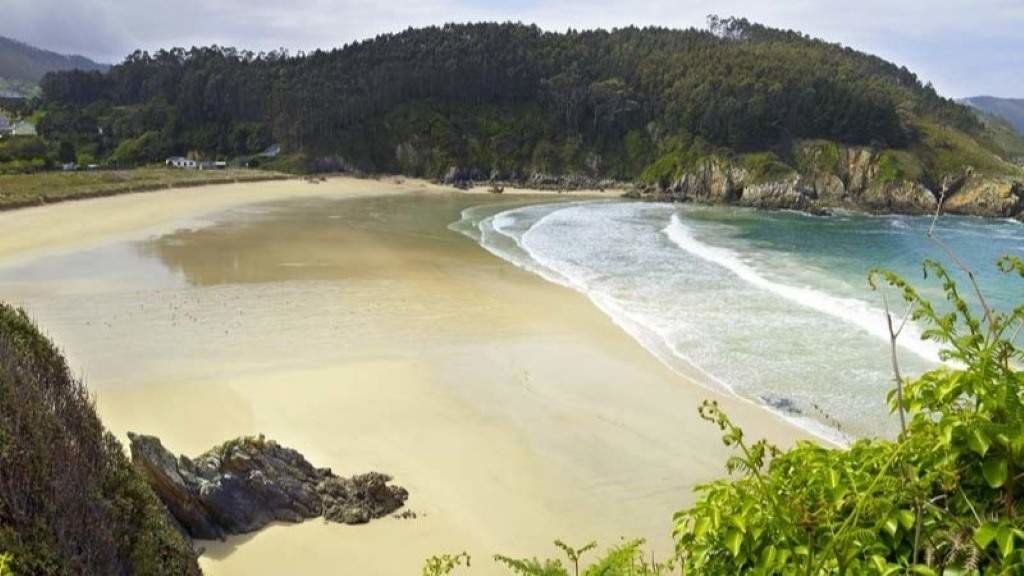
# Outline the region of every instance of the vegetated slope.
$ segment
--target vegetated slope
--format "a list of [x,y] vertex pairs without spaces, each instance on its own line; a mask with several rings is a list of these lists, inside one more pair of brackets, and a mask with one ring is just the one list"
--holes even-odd
[[1009,122],[1019,131],[1024,133],[1024,99],[1010,98],[1001,98],[989,96],[977,96],[963,99],[965,103],[980,110],[1004,119]]
[[252,153],[273,142],[310,168],[314,158],[334,158],[318,165],[436,177],[455,171],[467,177],[517,179],[534,173],[573,174],[666,183],[675,181],[701,161],[717,155],[736,162],[742,154],[763,153],[752,162],[758,180],[800,169],[798,143],[811,140],[892,152],[886,175],[938,188],[944,178],[959,175],[968,168],[987,175],[1018,175],[1005,150],[970,109],[940,96],[908,70],[864,53],[793,32],[768,28],[742,20],[711,18],[708,29],[632,28],[551,33],[529,25],[486,23],[412,29],[331,50],[293,56],[279,53],[257,54],[218,47],[134,54],[107,74],[76,72],[51,75],[43,81],[45,119],[40,128],[48,138],[72,141],[79,150],[121,161],[149,161],[188,151],[224,156]]
[[14,574],[188,575],[200,573],[193,552],[171,522],[164,507],[129,462],[117,440],[102,427],[83,383],[73,377],[57,348],[35,328],[24,312],[0,303],[0,556]]
[[37,91],[37,85],[46,73],[73,69],[86,70],[105,70],[110,67],[92,61],[82,56],[73,55],[69,56],[46,50],[39,49],[19,41],[0,36],[0,91],[12,96],[18,95],[28,96]]
[[975,112],[983,123],[990,140],[1006,151],[1012,161],[1019,165],[1024,165],[1024,132],[1017,128],[1008,120],[1001,116],[976,108]]

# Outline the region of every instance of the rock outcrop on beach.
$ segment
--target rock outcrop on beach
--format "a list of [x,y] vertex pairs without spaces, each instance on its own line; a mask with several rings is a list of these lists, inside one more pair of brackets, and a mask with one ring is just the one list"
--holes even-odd
[[196,539],[221,539],[224,535],[252,532],[274,521],[297,522],[321,516],[330,521],[357,525],[388,515],[403,506],[408,496],[406,489],[389,485],[391,477],[376,472],[345,478],[337,476],[329,469],[314,467],[298,452],[261,437],[236,439],[214,448],[194,459],[174,455],[154,436],[129,434],[132,460],[185,533]]
[[876,151],[866,147],[850,147],[831,144],[811,143],[796,147],[797,164],[800,169],[776,178],[756,177],[738,161],[718,156],[712,156],[699,160],[667,184],[641,184],[628,196],[663,201],[729,204],[769,209],[789,209],[819,212],[834,208],[844,208],[875,213],[928,214],[936,210],[940,198],[944,199],[944,210],[950,213],[992,217],[1013,217],[1024,220],[1024,182],[1013,177],[980,175],[969,168],[931,187],[915,178],[893,153]]

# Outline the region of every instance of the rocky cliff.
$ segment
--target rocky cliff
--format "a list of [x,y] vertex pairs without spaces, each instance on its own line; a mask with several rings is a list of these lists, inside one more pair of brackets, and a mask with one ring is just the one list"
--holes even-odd
[[846,208],[877,213],[924,214],[934,212],[941,198],[944,202],[944,210],[950,213],[992,217],[1014,217],[1024,219],[1024,177],[1018,179],[1008,176],[985,176],[968,169],[930,188],[913,175],[913,170],[900,166],[900,159],[892,152],[880,152],[864,147],[847,147],[828,144],[806,144],[797,147],[795,163],[799,168],[785,175],[768,178],[758,175],[736,160],[720,156],[711,156],[698,161],[667,185],[640,184],[630,195],[634,197],[664,201],[740,205],[760,208],[826,211],[831,208]]

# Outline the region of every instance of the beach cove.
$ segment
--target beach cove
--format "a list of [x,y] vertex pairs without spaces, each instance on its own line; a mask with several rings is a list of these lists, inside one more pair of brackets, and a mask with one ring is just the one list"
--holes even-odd
[[201,564],[208,575],[266,572],[395,574],[417,572],[428,555],[467,550],[479,573],[501,573],[489,560],[494,553],[522,556],[550,554],[552,539],[613,545],[622,537],[644,537],[662,558],[671,553],[671,513],[693,501],[692,486],[723,475],[727,453],[716,428],[698,419],[697,406],[707,398],[719,400],[751,437],[765,436],[784,445],[807,435],[764,409],[689,380],[659,361],[582,295],[502,261],[448,226],[474,205],[498,203],[514,206],[564,199],[525,191],[495,195],[458,192],[414,181],[335,179],[314,185],[299,181],[231,185],[136,194],[0,213],[0,225],[15,232],[0,239],[0,298],[24,307],[67,353],[71,364],[88,382],[105,425],[122,440],[129,431],[158,435],[174,452],[195,454],[232,437],[262,433],[341,473],[380,470],[408,489],[415,519],[386,518],[358,528],[312,521],[274,527],[221,542],[206,542]]

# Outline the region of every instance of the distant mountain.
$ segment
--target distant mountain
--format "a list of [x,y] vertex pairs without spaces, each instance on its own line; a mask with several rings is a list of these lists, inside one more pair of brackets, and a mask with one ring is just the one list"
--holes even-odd
[[0,36],[0,94],[7,96],[28,96],[36,93],[38,83],[45,74],[49,72],[78,69],[106,71],[110,66],[97,63],[85,57],[76,55],[65,55],[37,48],[19,41]]
[[1010,98],[1001,98],[989,96],[977,96],[975,97],[965,98],[963,102],[984,112],[997,116],[1006,120],[1016,128],[1020,132],[1024,133],[1024,99]]

